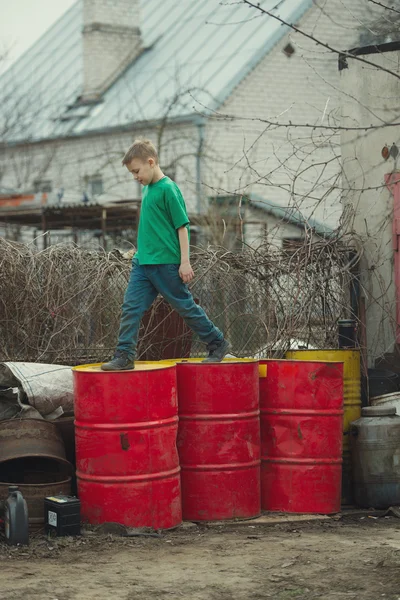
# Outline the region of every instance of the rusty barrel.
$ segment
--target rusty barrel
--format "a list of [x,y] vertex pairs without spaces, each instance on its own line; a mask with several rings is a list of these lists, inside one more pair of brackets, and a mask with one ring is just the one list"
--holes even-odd
[[343,460],[342,477],[342,505],[353,504],[353,487],[352,466],[349,437],[350,423],[361,417],[361,384],[360,361],[360,349],[325,349],[323,350],[297,350],[286,352],[286,358],[307,361],[332,361],[343,362],[344,396],[343,437],[343,452],[342,456]]
[[254,361],[245,361],[214,364],[177,363],[179,411],[178,450],[181,464],[182,506],[184,520],[201,521],[256,517],[260,512],[260,447],[258,362]]
[[43,504],[45,496],[54,495],[60,493],[71,494],[71,475],[73,467],[66,459],[66,455],[63,440],[55,424],[42,419],[13,419],[0,421],[0,505],[6,500],[9,494],[9,484],[17,485],[27,503],[30,530],[44,529],[44,515]]
[[147,365],[143,364],[131,371],[102,372],[99,365],[88,365],[74,368],[76,458],[78,491],[81,502],[82,518],[92,524],[115,522],[132,527],[150,527],[156,529],[168,529],[179,525],[182,519],[181,510],[180,473],[176,442],[178,424],[176,374],[175,365]]
[[54,422],[50,422],[43,419],[12,419],[0,421],[0,468],[6,462],[14,460],[19,460],[30,457],[35,457],[38,459],[47,459],[55,462],[64,465],[71,470],[71,466],[66,457],[64,443],[60,434]]
[[341,487],[343,399],[343,363],[306,362],[293,360],[260,360],[260,410],[261,432],[261,505],[263,510],[297,513],[317,513],[330,514],[340,511]]
[[16,485],[27,503],[29,528],[33,531],[45,529],[44,501],[46,497],[60,494],[67,495],[71,495],[71,477],[60,471],[48,464],[42,465],[37,460],[31,462],[25,460],[22,477],[17,476],[19,469],[14,467],[5,483],[3,472],[0,483],[0,504],[6,501],[9,494],[9,485]]

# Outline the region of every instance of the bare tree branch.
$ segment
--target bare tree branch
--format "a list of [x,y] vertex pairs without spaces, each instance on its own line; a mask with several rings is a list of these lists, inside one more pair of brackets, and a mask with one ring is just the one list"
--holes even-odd
[[366,0],[369,2],[373,4],[381,7],[387,10],[392,11],[398,14],[400,14],[400,10],[398,10],[393,7],[391,7],[387,6],[380,2],[376,0]]
[[242,0],[242,2],[251,7],[258,10],[285,25],[305,37],[311,40],[317,44],[336,54],[346,56],[379,69],[389,74],[398,79],[400,79],[400,75],[393,71],[382,66],[378,66],[373,62],[347,51],[339,50],[333,47],[312,35],[307,33],[296,26],[284,20],[272,12],[260,7],[259,5],[249,0]]

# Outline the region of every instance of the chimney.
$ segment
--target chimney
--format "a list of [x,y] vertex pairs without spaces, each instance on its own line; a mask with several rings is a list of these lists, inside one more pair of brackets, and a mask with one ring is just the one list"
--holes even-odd
[[117,78],[120,74],[140,53],[142,49],[140,27],[140,0],[83,0],[83,58],[84,80],[82,101],[92,101],[98,99],[101,95]]

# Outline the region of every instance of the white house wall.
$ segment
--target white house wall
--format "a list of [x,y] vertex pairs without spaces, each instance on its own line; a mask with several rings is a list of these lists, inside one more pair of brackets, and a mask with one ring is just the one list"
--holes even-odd
[[[385,186],[384,176],[398,169],[398,163],[390,157],[386,162],[381,153],[385,145],[400,144],[400,133],[398,127],[380,127],[380,125],[399,120],[400,79],[379,69],[380,66],[400,74],[400,51],[360,56],[376,65],[376,69],[353,59],[348,59],[348,68],[341,71],[341,85],[345,94],[342,107],[342,126],[356,128],[342,131],[342,155],[344,175],[343,198],[346,208],[346,221],[347,231],[355,233],[355,243],[362,251],[362,291],[366,304],[366,331],[370,365],[379,357],[393,350],[395,339],[395,287],[393,277],[392,222],[393,208],[393,198]],[[356,129],[375,125],[379,128],[368,131]]]
[[[140,198],[140,189],[126,169],[121,164],[122,157],[136,137],[149,137],[157,144],[157,131],[146,129],[120,134],[97,135],[78,138],[57,140],[29,145],[11,147],[0,153],[0,172],[4,174],[1,182],[2,186],[17,190],[25,193],[33,189],[35,180],[40,179],[50,180],[54,191],[64,189],[65,203],[70,199],[77,200],[84,195],[86,178],[99,174],[104,182],[104,200],[111,201]],[[196,204],[196,174],[194,153],[197,149],[197,129],[190,126],[179,126],[166,130],[162,138],[161,164],[168,165],[177,160],[176,177],[183,190],[189,209],[194,211]]]
[[[236,88],[231,96],[219,110],[219,114],[233,116],[234,120],[217,118],[212,119],[207,128],[207,147],[212,149],[213,155],[204,171],[204,187],[239,193],[251,191],[272,201],[286,206],[295,204],[304,214],[334,227],[338,224],[342,211],[340,200],[340,137],[331,130],[314,130],[302,127],[270,127],[259,118],[281,123],[321,125],[339,124],[340,98],[338,67],[338,55],[297,33],[292,32],[285,36]],[[366,4],[360,0],[328,0],[323,3],[323,12],[315,6],[307,12],[297,25],[301,29],[340,50],[347,49],[357,45],[360,27],[364,17],[367,22]],[[282,50],[290,42],[296,51],[289,59]]]
[[[7,187],[25,192],[33,189],[35,180],[39,179],[51,181],[54,192],[64,190],[62,204],[78,203],[82,201],[86,178],[98,174],[103,178],[105,194],[98,199],[105,202],[140,198],[140,187],[121,164],[121,159],[125,151],[136,137],[147,136],[156,144],[157,136],[154,130],[138,130],[131,133],[70,139],[11,148],[0,156],[0,168],[5,174],[1,184]],[[199,132],[196,126],[186,125],[167,129],[162,141],[161,165],[169,165],[177,159],[176,180],[182,189],[190,214],[197,213],[198,205],[196,178],[196,156],[199,138]],[[246,211],[246,219],[251,221],[245,228],[245,240],[248,245],[259,246],[263,235],[267,234],[271,242],[279,247],[285,237],[301,237],[302,230],[261,211]],[[201,211],[205,211],[208,205],[208,196],[201,197]],[[22,236],[24,241],[31,242],[34,234],[29,231]],[[55,243],[60,239],[54,234],[51,239]],[[206,175],[203,160],[202,177]],[[214,195],[213,190],[209,189],[207,194]]]
[[[278,248],[282,247],[283,240],[288,239],[292,240],[297,239],[301,239],[303,233],[302,229],[281,220],[270,214],[260,214],[261,211],[249,211],[247,217],[247,221],[244,226],[244,235],[245,243],[254,248],[258,248],[267,239],[272,246]],[[255,221],[259,218],[259,222]]]

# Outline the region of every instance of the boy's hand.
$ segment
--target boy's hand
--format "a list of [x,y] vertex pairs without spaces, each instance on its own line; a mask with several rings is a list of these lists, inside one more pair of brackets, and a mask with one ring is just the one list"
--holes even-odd
[[193,280],[194,276],[194,273],[192,268],[190,264],[190,262],[183,262],[185,263],[181,263],[179,270],[179,274],[184,283],[188,283]]

